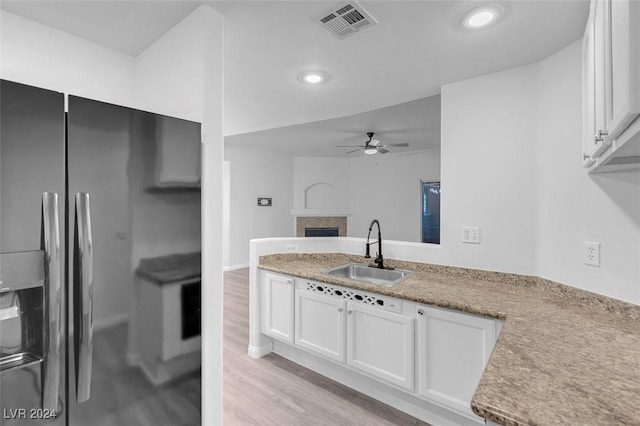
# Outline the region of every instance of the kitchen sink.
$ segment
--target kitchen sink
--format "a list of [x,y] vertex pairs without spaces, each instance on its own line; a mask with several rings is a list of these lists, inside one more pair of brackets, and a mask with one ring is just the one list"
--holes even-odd
[[392,286],[404,280],[413,275],[412,271],[397,269],[380,269],[375,267],[371,267],[363,264],[351,263],[331,269],[325,273],[331,276],[356,280],[382,286]]

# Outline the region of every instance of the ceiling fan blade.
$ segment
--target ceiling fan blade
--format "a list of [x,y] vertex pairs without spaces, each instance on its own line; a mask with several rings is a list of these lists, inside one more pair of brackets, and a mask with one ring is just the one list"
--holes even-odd
[[359,149],[352,150],[345,153],[345,154],[349,154],[357,151],[359,151],[363,148],[357,148]]
[[335,146],[338,147],[354,147],[365,148],[365,146],[355,145],[343,145],[341,146]]
[[397,143],[393,144],[386,144],[382,146],[391,147],[407,147],[410,145],[407,143]]
[[380,148],[380,146],[377,150],[378,153],[383,154],[388,153],[389,151],[383,148]]
[[372,139],[368,144],[368,145],[373,146],[378,146],[380,144],[380,140],[374,139]]

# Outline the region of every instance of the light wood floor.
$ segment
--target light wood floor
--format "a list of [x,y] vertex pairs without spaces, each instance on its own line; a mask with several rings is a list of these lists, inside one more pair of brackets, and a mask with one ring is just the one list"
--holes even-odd
[[225,272],[224,305],[224,426],[246,425],[273,426],[352,425],[428,425],[419,420],[274,354],[270,354],[258,360],[250,358],[247,354],[249,318],[249,269]]

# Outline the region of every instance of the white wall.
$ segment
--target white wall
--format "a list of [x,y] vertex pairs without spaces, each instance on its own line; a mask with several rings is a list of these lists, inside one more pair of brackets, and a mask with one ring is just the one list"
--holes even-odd
[[[640,172],[588,175],[582,167],[581,116],[582,95],[581,90],[581,43],[577,42],[538,64],[539,81],[537,153],[538,211],[538,275],[624,300],[640,303]],[[601,264],[599,268],[583,264],[584,241],[601,242]]]
[[205,73],[205,57],[203,53],[208,42],[203,33],[203,29],[206,24],[207,18],[206,13],[196,11],[190,14],[174,27],[141,53],[136,59],[134,81],[135,100],[138,107],[143,110],[199,122],[203,122],[203,89]]
[[[294,157],[293,162],[293,194],[294,200],[293,209],[300,209],[310,208],[319,209],[337,209],[345,211],[350,210],[350,201],[348,195],[349,166],[348,159],[330,157]],[[305,194],[308,189],[315,195],[309,204],[306,199]],[[317,184],[327,184],[324,188]]]
[[[444,86],[442,90],[442,250],[440,261],[460,266],[536,275],[624,300],[640,304],[640,174],[634,173],[591,176],[581,167],[581,49],[578,41],[539,63]],[[601,241],[601,268],[583,265],[583,241]],[[481,245],[461,244],[460,235],[462,226],[481,226]]]
[[[536,66],[530,65],[444,86],[442,90],[442,117],[441,152],[442,156],[441,245],[459,265],[468,267],[531,274],[536,268],[536,187],[535,150],[537,130],[536,83]],[[461,244],[462,230],[466,226],[480,226],[481,245]]]
[[[294,236],[292,209],[293,203],[293,160],[290,156],[268,151],[238,148],[226,145],[225,150],[225,160],[229,161],[230,167],[229,257],[229,268],[249,265],[249,240],[254,238]],[[257,206],[257,197],[271,197],[273,204],[270,208]]]
[[421,242],[421,180],[440,181],[440,151],[436,149],[409,153],[388,154],[348,159],[349,179],[349,198],[352,215],[348,217],[348,236],[366,237],[371,220],[377,218],[380,222],[383,239],[416,242]]
[[420,180],[440,181],[440,153],[437,149],[406,153],[393,153],[371,156],[360,156],[349,158],[319,157],[294,157],[294,205],[296,209],[303,209],[305,205],[305,189],[314,184],[321,182],[326,183],[335,188],[334,199],[327,199],[324,208],[348,214],[347,236],[366,237],[371,219],[376,218],[381,222],[383,239],[420,242],[421,218],[420,212],[421,200]]
[[125,106],[134,106],[134,88],[135,58],[69,34],[4,11],[0,10],[0,47],[1,51],[0,72],[1,78],[22,83]]

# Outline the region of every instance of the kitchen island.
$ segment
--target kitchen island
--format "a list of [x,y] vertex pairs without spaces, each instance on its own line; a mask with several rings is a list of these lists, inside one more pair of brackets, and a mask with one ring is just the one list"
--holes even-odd
[[332,284],[410,301],[503,320],[502,329],[471,402],[473,411],[484,418],[500,424],[514,425],[563,424],[638,424],[640,420],[640,307],[536,277],[384,259],[389,266],[416,271],[413,276],[392,287],[384,287],[324,274],[327,270],[352,262],[366,263],[362,256],[339,253],[288,253],[260,256],[257,267],[262,270]]

